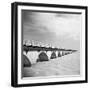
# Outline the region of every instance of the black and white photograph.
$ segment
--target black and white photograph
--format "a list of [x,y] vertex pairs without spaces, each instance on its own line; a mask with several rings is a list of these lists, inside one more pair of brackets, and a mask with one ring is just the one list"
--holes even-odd
[[69,75],[80,75],[80,40],[81,22],[81,13],[78,13],[74,14],[65,12],[64,14],[63,12],[59,13],[35,12],[27,10],[22,10],[22,23],[23,41],[23,52],[22,65],[23,63],[22,77],[35,77],[46,76],[50,76]]
[[[13,76],[18,85],[21,84],[25,85],[24,84],[28,85],[32,84],[33,85],[36,83],[48,83],[56,82],[60,83],[67,82],[65,83],[72,82],[82,82],[87,81],[86,78],[87,69],[86,64],[87,60],[86,55],[86,43],[87,45],[86,38],[86,34],[87,30],[86,25],[86,10],[87,8],[82,6],[82,7],[77,6],[75,7],[72,6],[68,8],[68,6],[59,5],[58,4],[56,8],[53,4],[50,8],[50,6],[45,4],[46,5],[32,4],[27,4],[21,3],[23,4],[18,3],[14,3],[13,8],[14,15],[18,15],[13,18],[13,23],[15,22],[15,31],[17,28],[17,36],[18,38],[15,37],[17,41],[17,48],[16,52],[19,52],[15,55],[17,55],[17,60],[15,64],[14,71],[16,67],[16,70]],[[15,4],[17,8],[14,10]],[[18,75],[15,77],[16,73]],[[17,77],[17,82],[16,80]]]

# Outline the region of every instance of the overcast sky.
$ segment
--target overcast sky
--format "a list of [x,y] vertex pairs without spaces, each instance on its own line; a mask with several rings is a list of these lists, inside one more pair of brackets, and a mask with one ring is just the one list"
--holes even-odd
[[22,22],[23,28],[23,36],[24,40],[33,40],[40,41],[44,43],[49,43],[55,46],[62,47],[60,48],[75,49],[79,49],[80,43],[80,39],[81,23],[81,14],[74,14],[58,13],[51,13],[39,12],[35,12],[27,11],[23,10],[22,13],[22,18],[23,24]]

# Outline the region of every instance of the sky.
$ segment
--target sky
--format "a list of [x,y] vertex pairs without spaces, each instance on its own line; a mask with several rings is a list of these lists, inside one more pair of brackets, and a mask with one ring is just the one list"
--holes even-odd
[[31,40],[40,41],[40,42],[50,44],[56,47],[64,48],[69,49],[75,49],[79,50],[80,48],[80,39],[81,23],[81,14],[77,14],[63,13],[56,13],[42,12],[38,12],[23,10],[22,13],[22,21],[23,37],[23,41],[27,40]]

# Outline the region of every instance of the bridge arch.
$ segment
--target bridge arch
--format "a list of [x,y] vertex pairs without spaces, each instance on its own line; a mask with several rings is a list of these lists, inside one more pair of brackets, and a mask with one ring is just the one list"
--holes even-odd
[[30,67],[31,65],[31,63],[27,57],[28,56],[23,55],[23,62],[22,60],[23,64],[23,67]]
[[37,62],[49,61],[46,51],[41,51],[38,56]]
[[56,58],[56,54],[54,50],[51,55],[50,59],[52,59]]

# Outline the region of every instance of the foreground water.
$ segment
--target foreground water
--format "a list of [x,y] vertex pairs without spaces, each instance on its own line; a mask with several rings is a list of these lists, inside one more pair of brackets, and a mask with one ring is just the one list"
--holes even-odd
[[75,53],[70,54],[54,59],[50,59],[49,61],[39,62],[38,62],[34,64],[30,67],[27,67],[23,68],[23,77],[32,77],[47,76],[51,76],[56,75],[54,76],[59,75],[80,75],[80,53],[79,52],[75,52]]

